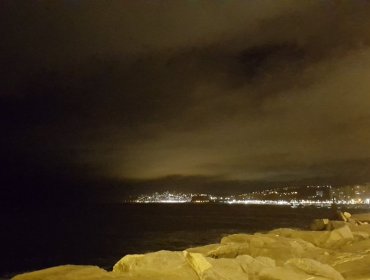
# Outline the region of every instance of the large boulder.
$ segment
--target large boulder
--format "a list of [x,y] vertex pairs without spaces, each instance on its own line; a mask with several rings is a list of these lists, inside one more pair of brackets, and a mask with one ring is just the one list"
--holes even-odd
[[329,219],[317,219],[313,220],[313,221],[310,226],[310,229],[314,231],[326,230],[327,226],[329,223]]
[[370,279],[370,253],[364,253],[359,252],[359,253],[346,254],[344,253],[333,262],[332,266],[339,272],[348,280],[359,280]]
[[334,280],[344,280],[343,276],[337,271],[332,267],[330,265],[324,264],[321,263],[312,259],[304,258],[295,258],[289,260],[285,263],[285,267],[292,268],[297,269],[295,270],[300,270],[310,275],[319,276]]
[[202,279],[207,280],[247,280],[248,276],[247,272],[244,271],[239,263],[239,262],[234,259],[224,258],[219,259],[207,258],[209,262],[212,266],[212,270],[209,270],[209,272],[206,272],[206,277]]
[[302,271],[290,269],[283,267],[277,267],[273,268],[265,269],[259,273],[258,278],[254,278],[260,280],[328,280],[328,278],[324,278],[319,276],[318,277],[310,275]]
[[352,216],[349,212],[344,212],[343,215],[348,221]]
[[116,278],[108,272],[96,266],[88,266],[68,265],[64,265],[45,269],[33,272],[21,274],[14,277],[13,280],[73,280],[77,279],[82,280],[111,280]]
[[159,279],[174,279],[185,280],[198,279],[196,274],[185,258],[183,252],[160,251],[141,255],[128,255],[124,257],[114,265],[113,270],[114,272],[123,274],[131,277]]
[[332,230],[340,228],[345,226],[349,224],[348,223],[344,221],[340,221],[334,220],[329,222],[326,228],[328,230]]
[[249,249],[249,244],[247,243],[242,243],[240,244],[233,244],[221,245],[214,249],[215,250],[209,251],[206,255],[206,256],[214,258],[235,258],[240,255],[242,255],[249,254],[250,250]]
[[314,245],[321,248],[337,248],[346,244],[354,240],[354,237],[351,230],[349,226],[343,222],[336,228],[331,231],[304,231],[289,229],[279,229],[271,231],[270,233],[289,238],[294,239],[300,239],[313,244]]
[[333,230],[329,232],[329,235],[324,245],[327,248],[337,248],[354,240],[354,237],[350,228],[346,225],[339,228]]
[[276,267],[275,259],[274,261],[273,259],[266,257],[258,257],[254,258],[248,255],[241,255],[236,258],[236,260],[240,265],[244,271],[248,274],[249,279],[259,279],[259,276],[263,270],[274,268]]
[[241,255],[249,255],[253,257],[259,257],[259,256],[272,258],[280,265],[284,264],[288,259],[300,257],[300,258],[323,254],[323,250],[315,246],[311,243],[298,238],[291,238],[280,235],[278,231],[274,231],[267,234],[260,234],[248,235],[238,234],[224,237],[220,243],[224,244],[213,251],[210,251],[208,256],[215,257],[234,257]]
[[284,264],[288,259],[295,258],[300,258],[316,256],[321,256],[325,257],[324,254],[325,250],[321,248],[315,247],[312,243],[305,241],[301,239],[289,238],[273,234],[269,234],[264,237],[257,235],[251,240],[250,247],[250,255],[254,257],[261,256],[268,257],[274,259],[278,265]]
[[186,249],[185,251],[193,253],[199,253],[205,256],[209,255],[209,253],[215,250],[221,246],[223,246],[220,244],[211,244],[203,246],[202,246],[190,248]]
[[199,253],[190,253],[185,251],[184,254],[187,260],[191,266],[197,274],[200,280],[248,280],[248,276],[237,261],[233,259],[229,259],[225,258],[221,259],[215,259],[206,257]]
[[221,240],[221,244],[226,245],[226,244],[243,243],[249,243],[250,239],[255,235],[247,234],[233,234],[222,238]]
[[329,235],[329,231],[308,231],[296,230],[288,228],[280,228],[282,229],[278,229],[271,231],[270,230],[270,234],[273,234],[284,237],[297,240],[302,240],[312,244],[316,246],[321,247],[325,242]]
[[370,234],[366,232],[362,231],[354,231],[353,233],[352,231],[354,238],[354,240],[358,241],[365,240],[370,238]]

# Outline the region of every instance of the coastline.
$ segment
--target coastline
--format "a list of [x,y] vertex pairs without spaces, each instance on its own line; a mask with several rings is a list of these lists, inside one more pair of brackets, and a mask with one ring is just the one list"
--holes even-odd
[[[297,230],[286,228],[276,229],[265,233],[245,234],[234,234],[222,238],[218,244],[213,244],[187,249],[183,251],[159,251],[145,254],[127,255],[115,264],[112,271],[107,271],[96,266],[86,266],[64,265],[18,275],[11,279],[17,280],[60,279],[83,279],[90,280],[120,279],[124,280],[153,279],[251,279],[277,280],[288,279],[332,279],[336,280],[347,279],[355,280],[370,279],[370,213],[349,216],[346,221],[322,221],[323,226],[318,230]],[[320,220],[316,220],[316,227],[320,224]]]

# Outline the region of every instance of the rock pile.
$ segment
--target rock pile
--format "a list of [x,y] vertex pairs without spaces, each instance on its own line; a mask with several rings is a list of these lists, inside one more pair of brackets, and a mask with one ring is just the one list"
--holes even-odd
[[341,227],[347,223],[349,223],[353,225],[367,225],[370,220],[369,215],[362,214],[352,215],[350,213],[346,212],[342,212],[338,211],[337,215],[339,219],[330,221],[329,219],[315,219],[310,226],[311,230],[330,230]]
[[331,221],[326,219],[314,221],[311,231],[307,231],[288,229],[278,229],[262,234],[236,234],[223,237],[219,244],[214,244],[188,249],[181,252],[163,251],[137,255],[128,255],[124,257],[114,265],[113,271],[109,272],[94,266],[61,266],[15,276],[13,280],[37,280],[46,279],[51,280],[70,279],[103,280],[107,279],[132,280],[171,280],[175,279],[182,280],[237,280],[241,279],[262,280],[285,280],[289,279],[300,280],[341,280],[345,279],[356,280],[370,279],[370,225],[366,223],[366,219],[370,219],[370,215],[364,215],[360,218],[352,216],[348,213],[343,213],[342,221]]

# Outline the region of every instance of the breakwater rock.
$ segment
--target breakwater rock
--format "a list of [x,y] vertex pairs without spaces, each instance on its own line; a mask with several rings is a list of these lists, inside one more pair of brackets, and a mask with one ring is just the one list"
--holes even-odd
[[[284,280],[288,279],[301,280],[322,280],[326,279],[337,280],[347,279],[356,280],[370,279],[370,225],[365,221],[370,221],[370,215],[363,215],[358,218],[352,216],[352,220],[342,221],[322,221],[323,226],[319,226],[320,230],[307,231],[284,228],[276,229],[266,233],[244,234],[236,234],[227,236],[221,239],[220,243],[187,249],[183,251],[161,251],[137,255],[128,255],[124,257],[115,264],[112,271],[107,271],[95,266],[85,266],[65,265],[14,276],[13,280],[59,280],[63,279],[70,280],[74,279],[89,280],[174,280],[215,280],[219,279],[226,280],[252,279],[257,280]],[[320,220],[315,222],[320,225]]]

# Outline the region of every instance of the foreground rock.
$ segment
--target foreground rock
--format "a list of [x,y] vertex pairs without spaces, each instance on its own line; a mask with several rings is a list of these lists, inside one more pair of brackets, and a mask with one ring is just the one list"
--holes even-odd
[[218,279],[227,280],[249,279],[258,280],[285,280],[289,279],[302,280],[339,280],[348,279],[359,280],[370,279],[370,225],[364,223],[370,216],[362,215],[362,223],[352,222],[353,216],[345,214],[346,221],[323,221],[326,231],[319,225],[316,231],[305,231],[289,229],[277,229],[264,234],[235,234],[222,238],[219,244],[214,244],[188,249],[181,252],[163,251],[137,255],[128,255],[119,260],[110,272],[94,266],[61,266],[19,275],[12,279],[17,280],[38,280],[45,279],[50,280],[71,279],[93,280],[118,279],[137,280],[141,279],[162,280],[171,279],[188,280],[214,280]]
[[192,279],[198,279],[196,273],[189,264],[182,252],[160,251],[158,252],[150,253],[143,255],[127,255],[114,265],[113,272],[121,273],[132,278],[142,279],[149,275],[154,279],[159,279],[164,276],[168,279],[177,279],[181,280]]

